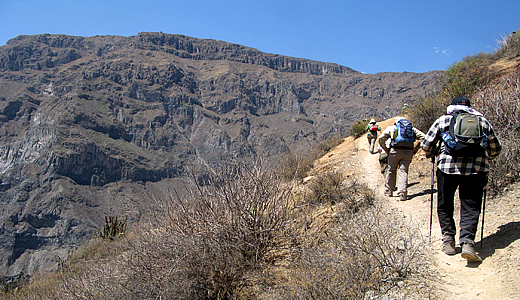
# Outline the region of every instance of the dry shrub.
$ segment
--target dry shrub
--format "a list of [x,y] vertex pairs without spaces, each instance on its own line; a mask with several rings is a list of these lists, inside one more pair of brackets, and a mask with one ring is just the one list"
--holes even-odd
[[49,299],[97,299],[101,300],[118,299],[135,299],[130,291],[125,288],[125,284],[127,280],[125,274],[115,256],[102,261],[84,261],[83,271],[81,273],[69,272],[58,283],[56,287],[55,297]]
[[419,240],[410,228],[398,223],[371,205],[374,199],[373,191],[353,178],[341,179],[341,197],[334,209],[335,214],[330,217],[336,221],[312,233],[304,232],[307,225],[297,213],[313,207],[307,204],[298,210],[293,207],[292,187],[282,183],[276,174],[259,166],[249,167],[237,164],[223,169],[217,174],[192,178],[185,196],[173,194],[170,198],[159,201],[161,209],[153,220],[112,241],[97,239],[85,248],[77,250],[75,254],[76,263],[65,265],[51,297],[42,299],[294,299],[359,299],[367,295],[391,295],[405,280],[407,289],[413,285],[421,254]]
[[359,211],[355,215],[347,211],[339,218],[340,226],[327,234],[328,239],[324,242],[305,249],[301,257],[288,270],[287,283],[276,292],[276,299],[365,299],[368,295],[374,299],[382,299],[386,297],[418,299],[428,292],[427,282],[424,277],[427,266],[422,264],[423,258],[424,241],[418,230],[408,224],[401,223],[400,219],[384,214],[380,208],[372,206],[367,209]]
[[325,140],[319,141],[314,147],[306,149],[300,149],[297,151],[292,151],[283,155],[277,160],[277,165],[273,167],[278,170],[277,172],[281,174],[282,178],[289,180],[302,180],[308,176],[308,172],[313,168],[314,162],[342,142],[342,138],[338,135],[335,135]]
[[278,161],[279,164],[275,167],[283,179],[291,181],[292,180],[302,180],[308,176],[308,172],[312,169],[314,165],[314,161],[319,158],[319,151],[312,151],[299,151],[298,153],[292,152],[287,153],[279,158]]
[[346,178],[345,177],[342,172],[336,171],[332,171],[320,174],[319,174],[309,183],[308,187],[309,191],[306,195],[305,202],[309,204],[318,204],[329,203],[334,204],[337,202],[341,202],[346,196],[347,192],[343,183]]
[[[237,299],[254,298],[254,291],[249,289],[257,278],[261,278],[264,269],[282,259],[298,247],[297,238],[294,233],[295,219],[290,186],[281,182],[275,172],[264,169],[261,165],[251,166],[236,164],[222,169],[218,174],[198,177],[194,176],[186,187],[186,196],[174,194],[167,199],[158,200],[161,210],[156,212],[156,217],[125,235],[111,241],[99,239],[94,240],[73,255],[74,263],[65,263],[53,286],[54,292],[42,299]],[[28,287],[23,294],[42,295]],[[13,299],[24,299],[13,295]],[[41,287],[33,285],[36,291]],[[29,299],[41,299],[35,296]]]
[[43,299],[47,300],[70,299],[129,299],[129,294],[123,285],[125,280],[120,271],[120,261],[119,257],[124,251],[127,241],[126,237],[119,239],[114,239],[110,241],[101,239],[94,239],[70,253],[68,258],[60,263],[59,271],[53,273],[37,274],[32,276],[29,284],[12,293],[3,295],[2,299]]
[[493,56],[497,59],[504,57],[517,57],[520,53],[520,34],[517,30],[511,33],[511,34],[504,36],[499,40],[498,39],[499,48],[493,52]]
[[164,209],[153,224],[142,231],[125,261],[125,268],[128,272],[129,289],[140,298],[189,299],[232,299],[245,288],[251,285],[250,278],[267,264],[271,264],[283,257],[283,249],[291,249],[295,240],[291,228],[293,210],[290,202],[291,196],[290,189],[283,185],[275,173],[266,171],[260,166],[249,167],[236,164],[202,180],[194,177],[188,189],[188,197],[174,196],[163,204]]
[[316,176],[308,185],[308,192],[305,196],[304,201],[308,204],[314,205],[321,204],[331,204],[342,203],[352,211],[356,211],[361,207],[372,204],[375,197],[374,191],[370,189],[367,185],[361,183],[353,177],[347,178],[343,172],[336,170],[324,173],[323,173]]
[[478,93],[472,100],[472,105],[481,112],[491,123],[502,146],[502,153],[495,159],[491,163],[491,167],[489,179],[489,186],[492,192],[494,192],[510,183],[518,181],[520,177],[520,79],[519,74],[516,73],[500,79],[494,85],[490,85]]
[[321,155],[319,156],[321,156],[327,153],[332,149],[340,144],[341,144],[342,140],[343,140],[341,136],[337,135],[335,135],[322,141],[318,142],[317,148]]

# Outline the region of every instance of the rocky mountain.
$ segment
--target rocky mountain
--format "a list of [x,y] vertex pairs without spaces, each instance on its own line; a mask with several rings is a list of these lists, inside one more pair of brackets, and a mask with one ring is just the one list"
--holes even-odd
[[152,206],[154,199],[163,198],[181,177],[187,174],[189,166],[197,161],[212,166],[227,160],[264,157],[273,160],[281,153],[296,151],[334,135],[347,136],[354,121],[375,115],[383,119],[396,115],[405,104],[432,91],[442,72],[364,74],[340,65],[264,53],[252,48],[220,41],[196,39],[187,36],[158,33],[141,33],[133,37],[110,36],[79,37],[47,34],[16,37],[0,48],[0,268],[3,276],[29,275],[39,270],[52,270],[59,259],[64,259],[68,251],[92,237],[93,232],[103,226],[105,215],[128,215],[134,225]]

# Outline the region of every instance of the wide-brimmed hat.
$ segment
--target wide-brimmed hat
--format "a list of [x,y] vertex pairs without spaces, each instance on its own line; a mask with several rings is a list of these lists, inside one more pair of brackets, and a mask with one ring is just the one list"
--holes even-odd
[[375,124],[376,123],[375,119],[371,119],[369,123],[371,124]]

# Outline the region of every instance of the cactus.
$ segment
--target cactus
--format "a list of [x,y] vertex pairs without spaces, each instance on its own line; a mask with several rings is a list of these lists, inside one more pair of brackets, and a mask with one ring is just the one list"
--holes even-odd
[[125,234],[127,226],[127,216],[126,215],[124,221],[122,221],[118,220],[118,216],[105,216],[105,224],[104,228],[100,232],[100,237],[103,239],[109,239],[111,240],[121,235]]

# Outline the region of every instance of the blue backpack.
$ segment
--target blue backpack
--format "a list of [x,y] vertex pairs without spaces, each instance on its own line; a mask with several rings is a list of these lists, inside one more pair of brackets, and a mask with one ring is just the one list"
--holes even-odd
[[391,147],[399,149],[413,149],[414,145],[415,137],[412,124],[409,120],[405,119],[400,119],[396,124],[394,133],[394,137],[392,140]]

